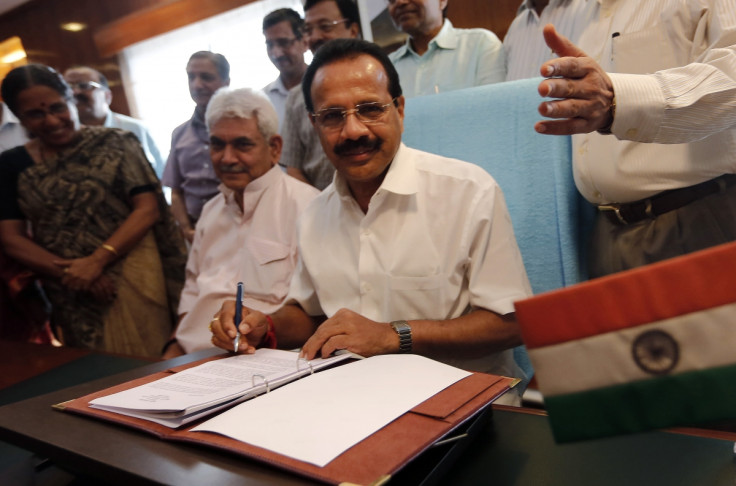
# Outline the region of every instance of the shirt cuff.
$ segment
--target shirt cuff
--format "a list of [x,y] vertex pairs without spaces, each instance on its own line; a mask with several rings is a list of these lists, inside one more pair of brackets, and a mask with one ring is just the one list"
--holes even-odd
[[616,73],[610,73],[616,100],[616,115],[610,131],[619,139],[640,142],[655,142],[662,124],[666,103],[665,97],[657,81],[654,76]]

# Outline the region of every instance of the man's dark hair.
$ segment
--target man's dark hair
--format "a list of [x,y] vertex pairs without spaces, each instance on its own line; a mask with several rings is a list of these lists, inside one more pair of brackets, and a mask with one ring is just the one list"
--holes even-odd
[[0,95],[13,114],[20,118],[18,111],[18,97],[21,92],[31,87],[39,85],[49,87],[61,95],[61,97],[68,101],[73,99],[73,93],[71,89],[60,74],[52,68],[41,64],[29,64],[15,68],[8,73],[4,79],[0,88]]
[[189,61],[190,62],[194,59],[207,59],[211,61],[215,67],[222,81],[226,81],[229,79],[230,65],[226,58],[221,54],[208,51],[198,51],[190,56]]
[[300,15],[297,12],[290,8],[282,8],[273,11],[266,15],[263,20],[262,27],[263,31],[273,26],[282,22],[287,22],[289,23],[296,38],[301,39],[303,35],[303,26],[304,22]]
[[398,73],[387,55],[378,45],[364,40],[352,39],[334,39],[327,42],[318,49],[304,75],[302,86],[307,112],[314,113],[314,107],[311,95],[311,87],[316,73],[319,68],[337,61],[348,59],[354,59],[362,55],[367,55],[373,57],[381,63],[388,76],[388,91],[392,98],[401,97],[402,91]]
[[334,1],[337,5],[340,12],[343,18],[348,20],[347,25],[349,26],[354,23],[357,24],[360,32],[360,17],[357,5],[353,0],[306,0],[304,7],[304,11],[306,12],[316,5],[324,1]]

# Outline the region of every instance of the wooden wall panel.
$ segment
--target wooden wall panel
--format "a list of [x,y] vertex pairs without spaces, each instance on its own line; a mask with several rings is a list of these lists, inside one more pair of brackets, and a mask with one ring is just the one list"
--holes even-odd
[[446,13],[447,17],[451,20],[454,26],[463,28],[482,27],[493,31],[502,41],[521,3],[521,0],[449,0]]

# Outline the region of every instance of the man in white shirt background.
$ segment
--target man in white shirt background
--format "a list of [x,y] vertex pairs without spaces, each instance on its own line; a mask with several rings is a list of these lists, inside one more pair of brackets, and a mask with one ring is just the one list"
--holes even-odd
[[537,122],[536,131],[547,134],[578,134],[573,136],[573,169],[576,185],[584,197],[599,208],[591,249],[590,275],[604,275],[736,240],[736,77],[736,0],[651,0],[647,2],[618,0],[610,2],[587,1],[591,20],[576,46],[560,36],[550,24],[543,30],[547,44],[560,58],[544,62],[539,71],[550,78],[539,84],[540,95],[551,97],[539,106],[540,114],[556,119]]
[[110,108],[112,97],[107,78],[100,72],[92,68],[83,66],[69,68],[64,74],[64,78],[72,88],[81,123],[90,126],[101,126],[126,130],[132,132],[139,140],[146,156],[159,178],[162,176],[165,164],[153,139],[143,122],[121,114],[113,112]]
[[278,78],[263,88],[264,93],[268,96],[276,110],[279,120],[279,132],[284,122],[286,100],[289,91],[300,83],[307,66],[304,60],[304,55],[307,49],[307,44],[303,34],[303,21],[297,12],[289,8],[281,8],[269,13],[263,20],[263,28],[268,56],[280,73]]
[[205,205],[197,225],[186,268],[186,280],[179,304],[179,322],[174,338],[166,346],[164,357],[169,358],[212,346],[208,324],[225,300],[234,296],[237,282],[243,282],[245,305],[268,314],[279,308],[286,296],[297,259],[296,219],[318,193],[316,189],[287,175],[277,166],[282,148],[282,140],[277,131],[278,121],[274,108],[266,97],[247,88],[237,89],[221,88],[210,100],[205,117],[210,136],[210,155],[214,169],[221,182],[218,194]]
[[409,35],[406,43],[390,54],[390,58],[395,65],[402,83],[402,88],[405,98],[431,94],[505,81],[505,59],[502,43],[494,33],[485,29],[458,29],[453,27],[449,19],[446,19],[444,13],[449,0],[388,0],[388,10],[396,27]]
[[516,15],[509,28],[503,40],[503,44],[506,57],[506,81],[536,77],[540,76],[539,69],[540,65],[548,60],[556,56],[545,43],[542,33],[543,26],[549,23],[554,24],[558,32],[575,42],[583,28],[587,25],[588,21],[582,14],[586,4],[586,0],[523,0]]

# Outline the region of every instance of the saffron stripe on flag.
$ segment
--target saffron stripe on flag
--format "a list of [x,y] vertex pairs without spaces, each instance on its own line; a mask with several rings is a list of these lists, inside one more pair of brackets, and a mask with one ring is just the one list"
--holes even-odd
[[730,243],[688,255],[586,282],[571,287],[550,292],[516,302],[516,316],[521,325],[523,340],[529,350],[540,347],[627,328],[727,304],[736,300],[736,286],[733,279],[736,274],[736,243]]
[[732,419],[736,408],[736,365],[696,371],[578,393],[545,398],[545,404],[556,441],[565,442],[628,433],[640,432],[648,429]]
[[[561,394],[574,393],[589,389],[601,388],[633,381],[649,379],[654,375],[638,366],[633,354],[633,346],[638,337],[647,331],[665,331],[678,345],[677,363],[668,373],[673,374],[729,365],[735,362],[734,347],[736,340],[736,302],[726,305],[676,317],[653,323],[544,347],[529,350],[529,355],[535,370],[540,390],[545,399]],[[570,377],[574,371],[574,380]]]

